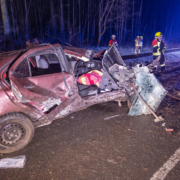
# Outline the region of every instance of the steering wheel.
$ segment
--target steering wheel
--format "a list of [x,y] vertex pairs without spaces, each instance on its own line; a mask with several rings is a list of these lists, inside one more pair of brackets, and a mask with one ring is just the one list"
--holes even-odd
[[78,62],[77,60],[77,62],[74,69],[74,73],[77,78],[78,76],[86,73],[87,72],[87,68],[85,62],[79,60]]

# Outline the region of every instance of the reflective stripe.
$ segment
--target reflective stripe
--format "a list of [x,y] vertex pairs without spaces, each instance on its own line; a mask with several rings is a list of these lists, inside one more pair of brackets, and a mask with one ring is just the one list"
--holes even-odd
[[[163,64],[159,66],[163,67],[166,66],[164,65],[166,64]],[[153,66],[156,67],[157,67],[157,65]]]
[[154,45],[153,48],[157,46],[159,45]]
[[153,53],[153,56],[160,56],[161,55],[159,51],[158,53]]

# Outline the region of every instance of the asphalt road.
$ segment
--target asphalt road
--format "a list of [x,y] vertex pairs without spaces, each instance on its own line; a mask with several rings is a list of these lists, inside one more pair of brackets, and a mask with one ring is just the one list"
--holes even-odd
[[[13,157],[20,155],[26,155],[26,163],[23,169],[0,169],[0,180],[150,180],[153,176],[174,153],[180,146],[180,135],[179,130],[180,110],[179,112],[180,101],[170,99],[166,98],[162,103],[157,113],[164,116],[167,127],[172,127],[177,131],[174,134],[167,132],[162,125],[164,122],[155,123],[152,115],[135,117],[127,117],[128,108],[125,102],[120,108],[116,102],[110,102],[92,106],[87,109],[70,115],[65,118],[55,121],[50,125],[36,129],[35,136],[31,143],[25,148],[17,152],[0,156],[0,158]],[[180,161],[170,172],[164,180],[180,180]],[[113,118],[104,119],[115,115],[120,115]],[[178,76],[175,73],[174,77]]]

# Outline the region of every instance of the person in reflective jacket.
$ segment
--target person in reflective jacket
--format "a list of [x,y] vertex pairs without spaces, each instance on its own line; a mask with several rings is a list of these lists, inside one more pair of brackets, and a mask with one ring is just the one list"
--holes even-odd
[[140,40],[138,35],[137,38],[135,40],[135,50],[134,54],[137,55],[140,43]]
[[[160,32],[158,32],[155,34],[155,38],[152,42],[153,50],[153,59],[155,63],[153,64],[155,64],[154,67],[155,67],[158,72],[159,68],[161,71],[161,72],[165,72],[165,57],[164,53],[166,48],[166,44],[162,39],[162,33]],[[160,58],[158,61],[159,56]]]
[[140,43],[139,41],[139,47],[138,54],[142,54],[143,42],[143,36],[140,36],[140,41],[139,39]]
[[112,35],[112,39],[109,41],[109,47],[113,46],[111,45],[115,43],[116,46],[118,46],[118,41],[117,43],[116,36],[114,35]]

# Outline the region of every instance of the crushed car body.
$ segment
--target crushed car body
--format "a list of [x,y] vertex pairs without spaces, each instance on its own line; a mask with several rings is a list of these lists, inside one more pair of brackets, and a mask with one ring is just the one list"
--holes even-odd
[[[94,55],[92,51],[70,47],[62,47],[58,44],[43,44],[38,47],[27,50],[16,51],[0,54],[0,71],[1,79],[0,84],[1,88],[0,93],[1,98],[0,103],[1,108],[0,113],[1,117],[11,117],[11,113],[15,113],[15,117],[17,113],[27,117],[32,123],[34,127],[38,127],[50,124],[53,120],[61,118],[72,113],[86,108],[92,105],[99,103],[111,101],[116,101],[120,103],[122,101],[127,101],[130,110],[128,114],[132,116],[136,115],[149,114],[156,111],[162,100],[166,94],[166,91],[156,79],[154,75],[150,73],[147,67],[141,67],[137,66],[132,69],[127,68],[118,51],[114,44],[108,51],[103,51]],[[4,153],[16,151],[24,147],[26,145],[17,148],[11,148],[16,146],[16,142],[12,142],[5,137],[6,131],[0,132],[2,142],[0,142],[0,152]],[[8,122],[3,125],[0,128],[5,128],[8,124]],[[11,142],[11,147],[7,146],[7,142]],[[10,127],[6,129],[10,132]]]
[[[12,110],[15,111],[22,111],[33,117],[34,121],[40,119],[40,125],[44,122],[48,122],[68,114],[85,108],[94,104],[113,100],[118,101],[128,101],[129,105],[132,104],[138,103],[138,112],[132,107],[130,107],[129,115],[136,115],[149,114],[147,110],[141,110],[145,107],[139,107],[140,101],[138,102],[132,87],[132,83],[135,83],[136,87],[140,85],[139,79],[146,75],[146,88],[152,87],[154,84],[154,88],[158,87],[161,93],[157,103],[157,95],[153,101],[156,99],[156,105],[147,102],[155,112],[166,93],[164,89],[156,79],[154,75],[150,74],[147,67],[138,67],[128,70],[127,69],[118,51],[115,46],[112,46],[108,52],[102,51],[101,54],[95,54],[93,58],[91,51],[83,50],[78,48],[66,47],[61,48],[58,44],[52,46],[44,45],[36,48],[31,49],[24,53],[20,57],[16,59],[16,56],[19,52],[13,54],[8,58],[0,57],[7,60],[7,66],[1,71],[2,79],[1,88],[5,89],[2,91],[8,102],[1,110],[1,114],[11,111],[11,105],[17,107]],[[103,72],[100,88],[96,86],[77,83],[77,80],[81,75],[93,70],[98,70]],[[143,91],[142,87],[139,87],[140,94],[143,95]],[[147,91],[143,97],[145,99],[145,95],[148,96]],[[10,66],[9,66],[14,60],[15,62]],[[4,77],[6,73],[6,80]],[[144,85],[142,82],[140,86]]]

